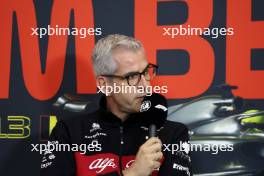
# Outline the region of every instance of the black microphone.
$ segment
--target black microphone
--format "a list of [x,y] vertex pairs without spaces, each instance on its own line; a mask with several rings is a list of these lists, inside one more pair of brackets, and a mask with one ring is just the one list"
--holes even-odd
[[157,135],[157,129],[155,124],[151,124],[149,127],[149,138],[154,137],[158,136]]
[[167,118],[167,101],[165,97],[159,94],[154,93],[150,96],[146,96],[142,103],[140,111],[143,116],[141,120],[142,120],[142,125],[149,129],[149,138],[152,137],[156,137],[157,135],[157,129],[161,128],[166,120]]

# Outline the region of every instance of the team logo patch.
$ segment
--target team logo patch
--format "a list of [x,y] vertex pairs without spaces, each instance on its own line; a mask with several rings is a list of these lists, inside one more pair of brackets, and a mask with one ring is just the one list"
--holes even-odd
[[95,132],[93,131],[101,130],[101,128],[99,124],[97,123],[92,123],[92,128],[90,129],[90,133]]
[[151,102],[148,100],[146,101],[144,101],[141,106],[140,111],[141,112],[148,111],[146,110],[150,109],[151,105]]

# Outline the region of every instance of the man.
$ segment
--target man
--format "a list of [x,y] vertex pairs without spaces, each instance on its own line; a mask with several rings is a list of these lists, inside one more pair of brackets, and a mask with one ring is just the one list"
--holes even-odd
[[[146,54],[144,49],[139,41],[131,37],[116,34],[105,37],[99,40],[96,45],[93,52],[93,64],[96,77],[97,86],[106,96],[102,97],[99,110],[93,113],[58,122],[50,137],[51,143],[62,144],[87,144],[88,150],[83,154],[78,151],[63,152],[47,150],[43,155],[41,167],[41,176],[57,176],[61,175],[66,176],[71,176],[76,175],[81,176],[110,175],[141,176],[158,175],[162,176],[187,175],[191,175],[190,162],[190,158],[188,152],[176,151],[172,151],[171,146],[188,141],[188,130],[183,124],[166,121],[165,123],[159,122],[158,137],[153,137],[146,139],[148,135],[148,129],[145,122],[149,124],[154,123],[154,118],[161,118],[158,113],[139,112],[142,107],[142,103],[146,98],[147,92],[144,90],[150,85],[150,81],[154,78],[157,66],[148,63]],[[127,92],[117,92],[109,91],[108,87],[114,87],[114,86],[134,88]],[[152,102],[144,105],[148,109]],[[165,111],[168,111],[159,104],[159,107]]]

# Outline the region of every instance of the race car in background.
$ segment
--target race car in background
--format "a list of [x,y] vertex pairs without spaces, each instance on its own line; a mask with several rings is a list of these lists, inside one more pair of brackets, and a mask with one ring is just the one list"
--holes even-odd
[[[231,176],[235,175],[239,176],[258,175],[264,176],[264,111],[255,108],[246,104],[246,101],[239,97],[234,97],[231,92],[231,90],[237,87],[225,85],[221,86],[222,92],[220,95],[211,95],[198,98],[186,103],[169,107],[168,120],[180,122],[188,126],[190,137],[190,143],[202,147],[193,149],[197,151],[192,151],[192,161],[194,174],[198,176]],[[229,148],[225,148],[224,146],[229,146]],[[220,149],[221,147],[224,151]]]

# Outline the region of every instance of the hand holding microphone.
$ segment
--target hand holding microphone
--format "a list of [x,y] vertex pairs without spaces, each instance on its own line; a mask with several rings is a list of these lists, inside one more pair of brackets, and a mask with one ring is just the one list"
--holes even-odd
[[160,140],[156,137],[151,137],[150,139],[146,141],[143,145],[141,145],[138,151],[134,162],[131,167],[123,172],[124,174],[124,176],[150,176],[153,171],[154,170],[160,167],[161,163],[160,160],[161,160],[163,156],[162,149],[162,144]]
[[134,162],[130,168],[124,171],[124,176],[148,176],[152,174],[153,170],[158,169],[161,165],[161,159],[163,158],[162,147],[162,143],[160,139],[156,137],[157,135],[157,128],[162,127],[167,117],[167,103],[166,98],[158,94],[152,94],[151,96],[147,96],[143,102],[141,107],[141,111],[142,125],[149,129],[149,139],[145,143],[141,145],[138,151]]

